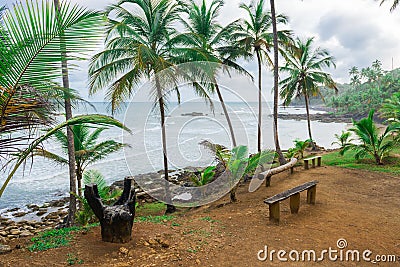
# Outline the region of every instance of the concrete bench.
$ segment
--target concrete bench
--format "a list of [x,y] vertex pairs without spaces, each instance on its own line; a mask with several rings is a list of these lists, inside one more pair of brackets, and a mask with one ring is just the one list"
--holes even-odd
[[280,201],[290,198],[290,208],[292,214],[297,214],[299,210],[300,204],[300,192],[307,190],[307,204],[315,204],[316,194],[316,186],[318,182],[315,180],[301,185],[283,192],[264,200],[264,204],[265,203],[269,205],[269,220],[274,222],[279,223],[280,219]]
[[273,174],[274,175],[284,171],[290,169],[290,173],[293,174],[295,164],[297,163],[297,158],[292,158],[291,161],[283,165],[276,168],[271,169],[258,175],[258,179],[262,180],[265,179],[266,179],[266,187],[269,187],[271,182],[271,178]]
[[321,166],[322,156],[316,156],[312,157],[303,159],[304,163],[304,169],[308,170],[309,168],[309,161],[312,161],[312,167],[314,168],[316,167],[315,162],[316,159],[317,161],[317,166],[319,167]]

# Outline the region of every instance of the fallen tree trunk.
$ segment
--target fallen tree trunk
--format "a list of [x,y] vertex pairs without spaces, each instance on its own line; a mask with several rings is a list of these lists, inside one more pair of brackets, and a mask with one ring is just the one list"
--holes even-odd
[[259,179],[266,179],[266,187],[268,187],[270,186],[271,176],[272,176],[281,172],[285,171],[289,169],[291,170],[291,173],[293,173],[293,169],[297,162],[298,161],[297,158],[292,158],[291,161],[285,164],[275,168],[269,170],[265,172],[259,174]]
[[126,243],[131,240],[132,230],[135,215],[136,193],[132,187],[133,178],[125,178],[124,183],[124,189],[122,194],[118,201],[112,206],[104,206],[98,192],[97,184],[86,185],[85,188],[84,195],[89,205],[100,222],[101,230],[102,240],[106,242],[119,243]]

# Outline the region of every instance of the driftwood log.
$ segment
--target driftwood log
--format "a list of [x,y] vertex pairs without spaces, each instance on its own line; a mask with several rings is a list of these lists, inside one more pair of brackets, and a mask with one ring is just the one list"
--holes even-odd
[[89,205],[100,222],[101,230],[102,240],[106,242],[119,243],[128,243],[131,239],[135,213],[136,195],[135,191],[132,187],[133,178],[125,178],[124,183],[124,189],[122,194],[118,201],[112,206],[104,206],[98,192],[97,184],[86,185],[85,188],[84,195]]
[[298,158],[292,158],[291,161],[283,165],[269,170],[265,172],[259,174],[259,179],[266,179],[266,187],[269,187],[271,182],[271,177],[274,175],[287,170],[290,169],[290,173],[293,174],[294,168],[298,160],[296,159]]

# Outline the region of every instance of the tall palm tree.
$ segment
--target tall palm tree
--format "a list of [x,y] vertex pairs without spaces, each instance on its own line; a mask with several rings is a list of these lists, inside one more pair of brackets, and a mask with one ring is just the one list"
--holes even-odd
[[[221,9],[224,4],[224,0],[213,0],[208,8],[205,0],[202,1],[200,5],[194,0],[181,1],[182,11],[188,15],[188,19],[182,17],[181,20],[187,32],[176,38],[190,48],[197,49],[202,54],[205,60],[212,62],[225,64],[235,69],[244,74],[249,75],[240,65],[234,61],[239,57],[245,57],[250,55],[235,45],[232,39],[231,35],[235,28],[235,22],[223,27],[218,23],[217,18]],[[216,92],[222,107],[230,131],[233,147],[237,147],[233,126],[217,81],[217,73],[212,73],[210,88],[212,92]]]
[[278,116],[279,94],[279,59],[278,38],[277,23],[275,7],[275,0],[270,0],[271,14],[273,33],[274,58],[274,109],[273,113],[274,125],[273,124],[274,129],[274,133],[275,149],[278,155],[279,161],[281,165],[284,165],[286,162],[285,158],[281,150],[279,141],[278,124]]
[[[108,7],[107,12],[110,16],[107,23],[107,33],[105,50],[94,56],[89,68],[90,80],[90,90],[91,94],[107,87],[106,97],[111,103],[111,109],[115,112],[123,101],[131,96],[142,79],[150,79],[155,88],[153,93],[154,101],[159,108],[162,133],[162,144],[165,186],[167,194],[169,194],[168,179],[168,164],[165,119],[165,110],[167,89],[173,88],[177,90],[177,76],[160,77],[156,74],[187,60],[182,52],[175,49],[174,37],[178,35],[174,24],[179,18],[179,6],[176,1],[164,0],[121,0],[116,4]],[[196,92],[205,97],[209,96],[196,85]],[[173,212],[175,208],[171,205],[167,205],[167,213]],[[175,83],[171,86],[165,84],[164,78],[170,82]]]
[[[265,4],[264,0],[260,0],[256,3],[252,2],[250,5],[242,4],[241,3],[240,8],[245,10],[249,19],[241,21],[243,22],[234,35],[233,33],[233,39],[237,40],[239,46],[257,57],[258,69],[258,86],[259,90],[258,117],[258,144],[257,142],[258,152],[261,152],[261,144],[262,100],[262,66],[264,62],[272,66],[273,62],[269,55],[270,50],[273,46],[273,33],[271,32],[272,22],[271,13],[266,11],[264,6]],[[280,42],[285,43],[289,38],[291,32],[283,30],[277,32]],[[287,17],[279,14],[276,18],[276,22],[280,24],[286,24],[288,21]]]
[[[313,50],[312,46],[314,38],[309,38],[304,42],[298,37],[293,44],[284,55],[286,62],[285,66],[280,68],[282,72],[287,73],[289,76],[280,82],[281,88],[280,96],[284,101],[285,106],[289,105],[294,97],[304,97],[305,101],[307,116],[309,139],[313,140],[311,131],[311,125],[309,107],[309,100],[310,96],[322,96],[319,87],[324,86],[337,90],[337,87],[330,74],[324,72],[323,67],[336,67],[333,57],[329,55],[328,51],[320,48]],[[314,141],[312,143],[313,149],[315,149],[315,144]]]
[[[103,131],[108,128],[103,127],[95,128],[93,132],[89,131],[94,127],[83,124],[77,124],[71,127],[70,127],[73,133],[74,141],[74,147],[76,167],[77,184],[78,192],[78,196],[81,196],[82,180],[83,174],[87,166],[105,158],[110,154],[118,151],[126,145],[112,140],[107,140],[102,142],[98,142],[98,139]],[[38,155],[53,160],[58,163],[69,165],[69,160],[60,155],[55,154],[42,148],[35,149],[34,155]],[[68,149],[69,145],[68,136],[61,129],[55,133],[54,136],[57,143],[61,145],[64,153],[68,155]]]
[[[38,3],[31,1],[25,4],[19,3],[13,6],[13,10],[5,14],[1,28],[0,49],[1,56],[0,67],[1,72],[0,81],[0,86],[9,90],[9,98],[3,106],[2,114],[14,95],[18,92],[19,85],[28,85],[38,89],[44,89],[51,90],[53,85],[49,83],[62,75],[64,88],[69,88],[66,61],[84,58],[84,54],[91,50],[96,48],[96,39],[102,34],[97,30],[101,22],[101,13],[89,11],[76,5],[71,5],[67,2],[60,3],[56,0],[54,2],[49,0]],[[76,193],[75,165],[72,149],[70,160],[70,193]],[[71,198],[68,222],[73,222],[76,205],[74,195],[71,194]],[[69,120],[72,116],[72,111],[66,97],[66,116]],[[70,142],[72,136],[70,132]]]

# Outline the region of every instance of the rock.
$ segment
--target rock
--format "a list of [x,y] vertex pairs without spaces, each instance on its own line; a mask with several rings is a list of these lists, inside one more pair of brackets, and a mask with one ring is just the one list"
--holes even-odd
[[16,212],[18,213],[13,213],[12,216],[17,217],[22,217],[28,214],[27,212]]
[[10,246],[6,245],[0,245],[0,255],[3,254],[10,253],[12,251]]
[[11,220],[8,219],[4,221],[1,221],[1,226],[7,226],[15,223]]
[[21,232],[19,236],[22,237],[27,237],[32,236],[34,235],[30,232],[28,231],[24,231],[22,232]]
[[6,238],[2,236],[0,236],[0,244],[3,244],[7,242]]
[[153,246],[157,246],[158,244],[158,242],[157,241],[153,239],[149,239],[148,242],[149,244]]
[[27,208],[34,212],[39,210],[41,208],[37,205],[33,204],[28,204],[30,205],[26,205]]
[[43,208],[39,209],[39,210],[36,214],[36,216],[41,216],[47,213],[47,209],[41,209]]
[[169,248],[170,246],[170,244],[168,240],[163,239],[159,239],[157,240],[160,245],[164,248]]
[[129,251],[127,248],[123,247],[122,246],[119,250],[121,254],[126,255],[128,255]]
[[20,235],[22,232],[20,230],[16,229],[12,229],[10,232],[11,235]]
[[5,212],[14,212],[19,210],[19,208],[12,208],[10,209],[9,209]]

